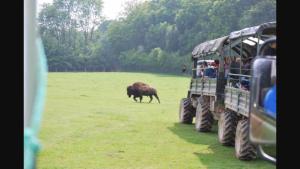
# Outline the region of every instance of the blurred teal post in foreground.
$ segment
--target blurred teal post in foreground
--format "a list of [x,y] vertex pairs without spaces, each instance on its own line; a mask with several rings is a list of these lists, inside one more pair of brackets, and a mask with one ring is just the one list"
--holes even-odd
[[40,149],[40,144],[37,137],[40,127],[41,119],[45,101],[46,88],[47,72],[47,63],[42,42],[40,38],[37,29],[36,18],[36,0],[24,0],[24,169],[31,169],[36,168],[36,157]]

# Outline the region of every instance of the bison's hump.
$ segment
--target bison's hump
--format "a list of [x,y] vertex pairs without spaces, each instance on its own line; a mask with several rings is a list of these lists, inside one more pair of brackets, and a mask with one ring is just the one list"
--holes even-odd
[[146,87],[144,86],[151,87],[149,85],[142,82],[135,82],[135,84],[134,82],[132,86],[135,88]]

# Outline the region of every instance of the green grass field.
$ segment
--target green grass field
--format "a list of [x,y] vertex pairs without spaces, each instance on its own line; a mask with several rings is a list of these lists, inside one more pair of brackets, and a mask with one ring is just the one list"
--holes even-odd
[[[260,159],[248,162],[240,161],[234,157],[234,148],[221,146],[217,140],[217,126],[214,126],[212,133],[199,133],[195,131],[193,125],[178,124],[178,112],[180,99],[186,96],[190,81],[189,77],[144,73],[48,73],[48,87],[45,111],[43,115],[42,126],[39,137],[42,143],[42,149],[39,155],[37,167],[41,169],[137,169],[220,169],[228,168],[233,169],[253,168],[258,169],[277,168],[273,165]],[[152,103],[148,104],[149,98],[144,96],[143,103],[136,103],[126,95],[126,86],[136,81],[143,81],[155,87],[161,100],[160,105],[154,97]]]

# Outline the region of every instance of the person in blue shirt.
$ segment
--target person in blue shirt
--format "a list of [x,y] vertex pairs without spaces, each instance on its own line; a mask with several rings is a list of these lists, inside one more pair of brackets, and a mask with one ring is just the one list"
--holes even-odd
[[204,72],[204,76],[206,76],[210,78],[215,78],[216,77],[216,73],[214,68],[210,67],[209,68],[207,62],[204,62],[204,68],[205,68]]
[[264,105],[265,113],[276,119],[276,85],[274,85],[267,93],[264,99]]

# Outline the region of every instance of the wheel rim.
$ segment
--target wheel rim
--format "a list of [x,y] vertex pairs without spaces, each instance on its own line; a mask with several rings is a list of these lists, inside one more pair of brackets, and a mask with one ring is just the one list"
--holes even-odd
[[239,155],[241,143],[241,138],[240,140],[241,136],[240,127],[240,123],[238,123],[237,130],[236,131],[235,146],[236,154]]
[[198,105],[196,115],[196,123],[195,121],[196,125],[196,129],[200,129],[200,127],[201,115],[200,117],[201,110]]
[[224,130],[223,123],[224,125],[224,112],[223,114],[222,112],[221,117],[218,122],[218,131],[219,141],[222,142],[222,141]]
[[182,123],[183,115],[183,106],[184,102],[182,99],[180,106],[179,119]]

